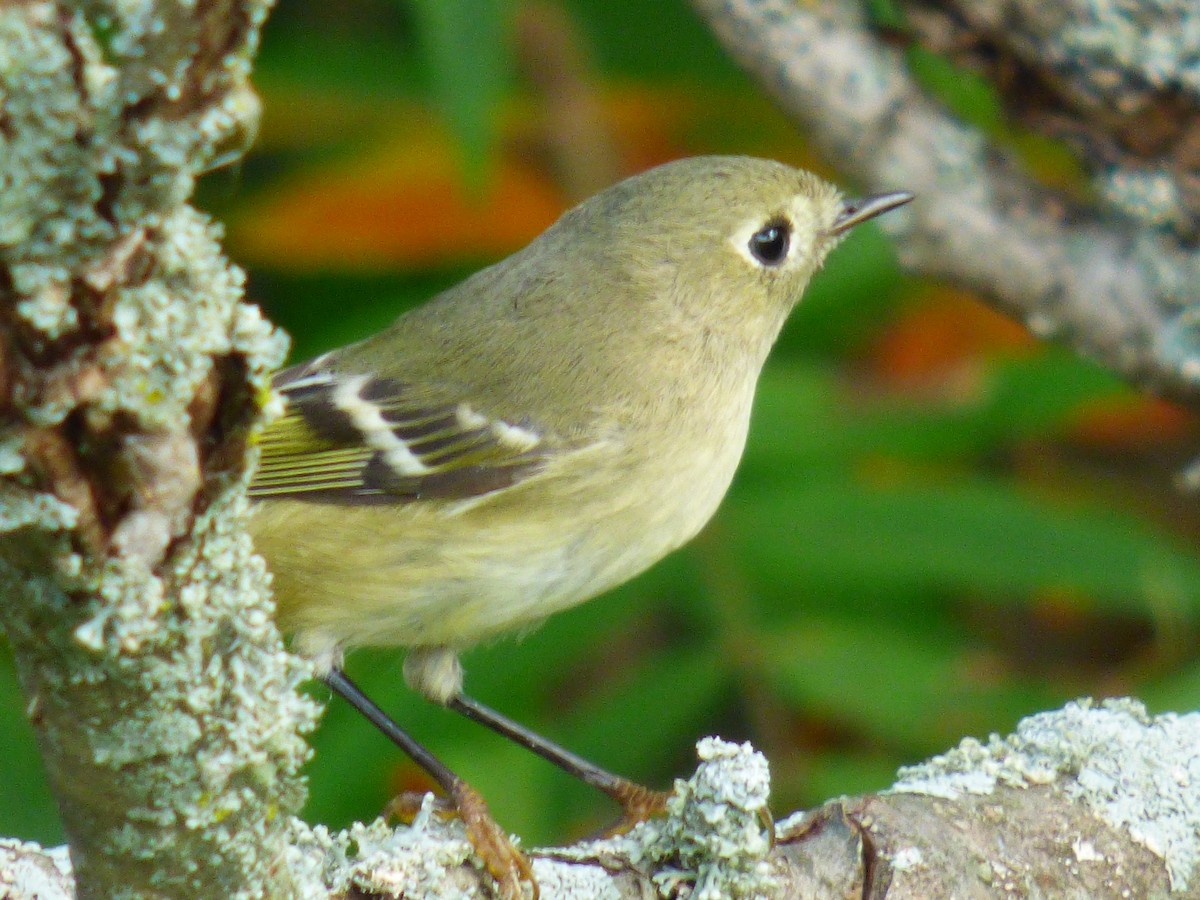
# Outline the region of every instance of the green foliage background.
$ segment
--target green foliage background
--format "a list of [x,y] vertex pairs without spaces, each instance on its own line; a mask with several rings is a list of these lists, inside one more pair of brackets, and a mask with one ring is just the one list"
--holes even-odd
[[[1193,709],[1200,698],[1200,663],[1194,650],[1200,589],[1199,518],[1170,482],[1200,433],[1185,421],[1182,438],[1146,433],[1100,445],[1079,443],[1075,428],[1085,412],[1138,403],[1112,376],[1062,350],[977,353],[969,391],[881,383],[872,355],[885,335],[935,290],[904,278],[882,233],[867,227],[839,249],[793,318],[764,376],[745,461],[723,510],[696,543],[614,593],[556,617],[531,634],[476,649],[465,657],[468,689],[490,704],[613,770],[661,787],[691,770],[693,741],[708,733],[753,740],[772,760],[777,812],[890,784],[896,766],[942,750],[964,735],[1010,730],[1020,717],[1082,694],[1134,693],[1158,708]],[[204,185],[201,202],[218,217],[237,219],[247,205],[347,159],[388,132],[385,110],[412,101],[435,111],[456,137],[465,181],[485,193],[501,141],[498,110],[527,90],[516,72],[509,32],[515,8],[508,0],[347,0],[283,0],[266,34],[257,74],[268,110],[262,146],[236,170],[217,174]],[[666,87],[697,97],[739,98],[744,115],[705,116],[683,139],[687,152],[754,152],[787,141],[803,142],[723,56],[682,1],[572,0],[563,4],[590,52],[598,84],[636,91]],[[348,670],[378,701],[486,795],[500,821],[532,843],[567,840],[601,825],[614,813],[602,800],[527,753],[412,696],[402,685],[400,652],[374,649],[352,655]],[[284,257],[251,266],[251,295],[294,334],[297,360],[370,332],[489,259],[426,267],[306,267]],[[396,790],[425,786],[419,773],[341,703],[334,701],[314,742],[309,815],[332,826],[374,816]],[[0,661],[0,737],[8,777],[0,781],[0,833],[57,843],[62,834],[42,778],[8,657]],[[1028,151],[983,84],[915,52],[912,61],[929,87],[993,138]],[[1035,160],[1061,170],[1061,150],[1034,147]]]

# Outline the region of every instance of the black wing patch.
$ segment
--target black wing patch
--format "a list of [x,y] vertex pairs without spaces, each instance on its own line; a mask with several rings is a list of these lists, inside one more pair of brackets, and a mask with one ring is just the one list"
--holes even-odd
[[339,504],[392,503],[430,499],[470,499],[508,488],[540,470],[548,456],[543,434],[527,423],[511,424],[477,411],[465,399],[455,403],[452,393],[394,379],[337,373],[321,368],[319,360],[278,374],[275,384],[287,403],[284,415],[268,427],[260,437],[261,461],[250,487],[251,498],[301,499]]

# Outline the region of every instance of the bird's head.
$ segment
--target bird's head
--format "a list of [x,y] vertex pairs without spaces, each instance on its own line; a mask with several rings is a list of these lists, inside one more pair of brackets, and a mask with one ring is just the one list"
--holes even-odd
[[909,201],[913,195],[899,191],[855,200],[844,199],[834,186],[809,172],[771,161],[747,157],[696,157],[666,164],[626,180],[598,195],[566,215],[557,230],[585,239],[588,246],[602,248],[603,258],[596,261],[615,278],[628,278],[633,289],[620,292],[649,307],[628,310],[628,315],[657,315],[665,322],[696,322],[712,333],[740,334],[769,346],[783,322],[830,251],[853,226]]

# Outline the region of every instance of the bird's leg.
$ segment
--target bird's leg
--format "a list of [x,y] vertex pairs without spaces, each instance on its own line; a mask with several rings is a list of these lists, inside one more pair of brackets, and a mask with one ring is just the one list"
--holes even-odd
[[[468,839],[496,882],[500,896],[506,900],[521,900],[528,895],[523,885],[531,887],[534,900],[539,896],[538,886],[528,859],[513,845],[505,832],[493,819],[482,797],[427,749],[401,728],[364,694],[360,688],[339,669],[334,668],[321,679],[336,693],[345,699],[432,777],[445,793],[448,802],[464,824]],[[402,811],[407,807],[406,798],[401,796],[389,809],[389,814]]]
[[623,833],[642,821],[664,812],[670,793],[653,790],[607,771],[460,692],[447,703],[448,707],[523,746],[577,778],[611,797],[623,809],[623,816],[605,832],[611,834]]

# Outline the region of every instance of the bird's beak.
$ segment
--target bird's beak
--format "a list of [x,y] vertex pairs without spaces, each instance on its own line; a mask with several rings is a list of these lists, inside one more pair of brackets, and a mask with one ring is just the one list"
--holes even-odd
[[839,236],[861,223],[909,202],[914,198],[914,194],[907,191],[895,191],[856,199],[846,199],[842,201],[840,210],[828,232],[831,236]]

